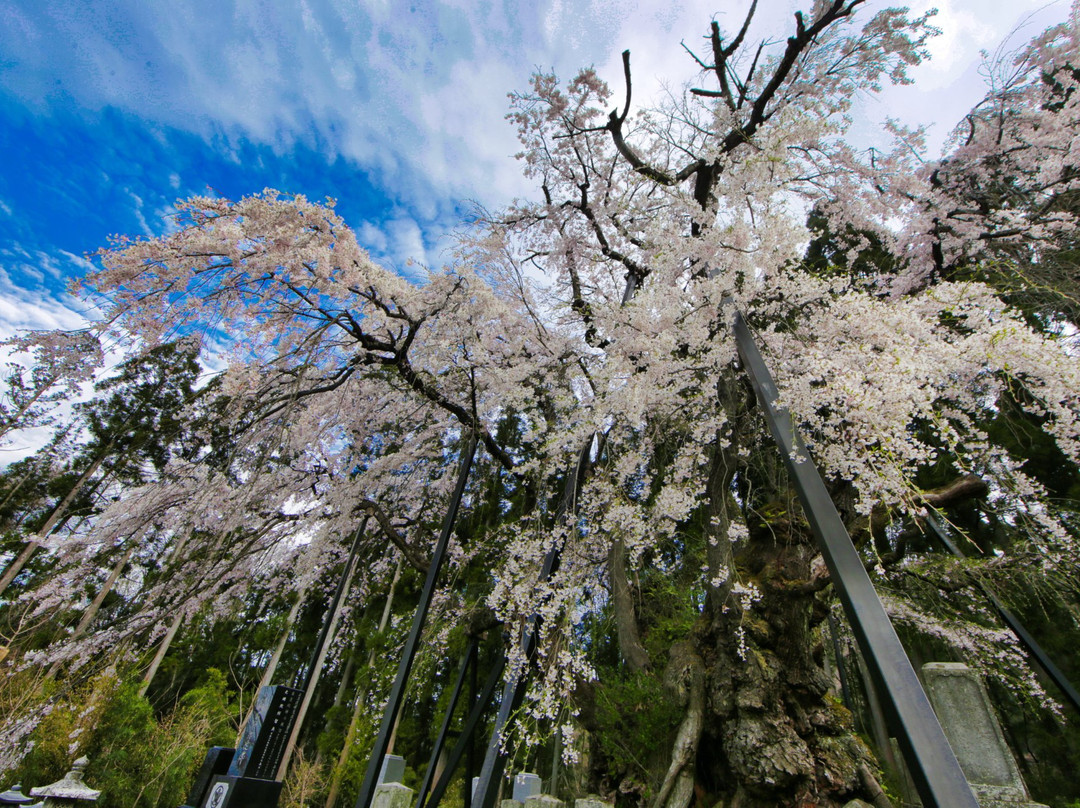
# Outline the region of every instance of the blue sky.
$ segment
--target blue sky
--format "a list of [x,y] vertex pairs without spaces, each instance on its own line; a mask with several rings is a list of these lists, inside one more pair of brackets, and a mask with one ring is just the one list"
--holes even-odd
[[[664,77],[676,86],[693,71],[679,41],[694,45],[714,16],[728,29],[737,26],[748,1],[618,2],[611,0],[542,0],[536,3],[321,0],[6,0],[0,7],[0,338],[20,328],[78,327],[83,307],[63,291],[67,282],[87,269],[84,255],[105,245],[111,233],[151,235],[162,232],[175,199],[209,190],[233,198],[268,188],[339,200],[339,210],[376,258],[408,275],[408,259],[437,265],[451,232],[476,200],[494,208],[533,191],[519,176],[513,130],[504,120],[507,92],[525,87],[530,72],[540,66],[568,77],[580,66],[593,63],[615,87],[621,86],[620,51],[633,50],[636,103],[660,91]],[[937,143],[979,96],[978,50],[991,49],[1029,13],[1036,15],[1017,41],[1068,15],[1068,4],[1001,0],[948,0],[937,3],[943,35],[934,43],[935,60],[918,70],[916,87],[892,91],[862,112],[856,127],[870,139],[885,113],[913,122],[933,123]],[[759,35],[786,33],[795,1],[761,0]]]

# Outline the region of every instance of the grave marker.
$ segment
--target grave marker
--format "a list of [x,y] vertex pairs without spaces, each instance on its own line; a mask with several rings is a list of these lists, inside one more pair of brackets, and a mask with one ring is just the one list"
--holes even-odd
[[188,808],[275,808],[283,785],[275,779],[300,707],[303,690],[279,685],[269,685],[260,690],[250,718],[245,726],[236,750],[214,747],[209,752],[190,795]]
[[542,782],[540,777],[533,773],[520,773],[515,776],[512,795],[512,799],[517,802],[524,803],[531,797],[540,795],[542,790]]
[[399,756],[389,754],[384,756],[383,762],[378,781],[380,785],[390,783],[403,784],[405,771],[405,759]]
[[998,720],[985,689],[977,674],[963,663],[927,663],[921,668],[931,702],[963,771],[982,806],[998,805],[1001,801],[1017,808],[1035,808],[1038,804],[1032,803],[1013,755],[1006,742]]

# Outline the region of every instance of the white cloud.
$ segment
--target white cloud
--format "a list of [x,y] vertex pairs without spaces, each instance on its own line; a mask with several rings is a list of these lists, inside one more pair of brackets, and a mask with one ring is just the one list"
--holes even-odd
[[411,264],[431,265],[423,232],[415,220],[405,216],[387,222],[388,254],[391,265],[402,274],[408,277],[414,276],[419,272],[419,267],[410,268]]
[[144,207],[144,201],[141,196],[125,186],[124,190],[133,202],[132,210],[133,214],[143,234],[149,237],[155,236],[156,232],[150,225],[145,216],[143,211]]
[[[50,253],[34,249],[27,249],[16,242],[0,248],[0,340],[9,338],[21,330],[76,329],[85,327],[97,314],[95,309],[65,292],[51,293],[42,286],[46,278],[59,279],[82,275],[91,265],[88,260],[63,250]],[[33,288],[22,279],[31,278],[35,280]]]
[[[633,50],[635,108],[699,73],[679,42],[707,54],[705,36],[714,17],[729,34],[739,28],[750,0],[718,5],[712,0],[617,2],[613,0],[542,0],[538,3],[394,0],[359,5],[353,0],[304,0],[300,3],[258,4],[192,0],[166,7],[158,3],[66,4],[62,14],[41,3],[7,11],[0,33],[5,90],[33,109],[48,111],[51,103],[74,103],[91,111],[112,106],[158,123],[195,132],[238,160],[237,144],[244,138],[286,154],[297,142],[320,148],[328,159],[343,155],[368,173],[390,200],[420,221],[433,221],[451,200],[474,199],[495,207],[518,195],[533,193],[512,157],[518,146],[505,117],[507,92],[525,87],[532,69],[552,69],[566,77],[592,62],[622,98],[621,50]],[[936,1],[945,35],[931,45],[936,60],[917,72],[918,86],[886,97],[890,113],[915,121],[929,112],[943,117],[945,132],[975,99],[971,77],[980,48],[993,48],[1026,10],[1038,7],[1042,0],[915,0],[916,12]],[[772,0],[762,4],[747,41],[787,35],[796,0]],[[959,96],[939,95],[959,80],[964,85]],[[1067,4],[1060,0],[1048,13],[1064,16]],[[171,188],[179,189],[180,177],[170,174]]]
[[[518,147],[511,125],[504,120],[507,92],[524,89],[533,69],[551,70],[568,79],[583,65],[595,64],[621,104],[623,89],[621,51],[631,49],[634,69],[634,107],[638,109],[700,73],[679,42],[707,57],[709,22],[715,18],[729,35],[739,28],[750,1],[680,0],[540,0],[532,5],[506,0],[478,4],[469,0],[316,0],[271,4],[202,0],[171,4],[126,0],[109,3],[37,3],[27,0],[0,11],[0,91],[43,115],[69,104],[92,111],[113,107],[149,120],[151,134],[170,126],[196,133],[239,164],[242,140],[268,145],[285,155],[298,143],[320,148],[328,160],[343,156],[367,173],[388,199],[386,214],[356,223],[359,240],[377,260],[410,276],[409,260],[437,267],[447,246],[455,202],[468,198],[496,208],[515,196],[535,194],[512,156]],[[912,0],[914,14],[936,4],[943,35],[930,44],[935,59],[915,70],[915,86],[887,90],[857,122],[868,139],[878,134],[885,114],[912,123],[940,118],[931,143],[940,143],[952,126],[980,97],[979,49],[993,49],[1027,14],[1036,13],[1016,44],[1069,12],[1064,0]],[[68,252],[31,251],[0,244],[0,338],[24,328],[78,328],[86,324],[83,305],[69,295],[27,289],[12,278],[72,277],[88,270],[88,262]],[[795,9],[810,2],[763,1],[747,41],[787,36]],[[142,232],[150,234],[171,211],[149,193],[124,187]],[[181,191],[182,179],[174,170],[166,180],[173,191]],[[12,208],[0,199],[0,212],[12,218]],[[887,3],[874,0],[864,17]]]
[[73,330],[85,327],[87,322],[73,301],[43,297],[37,300],[21,299],[17,296],[11,294],[11,286],[5,275],[0,283],[0,339],[7,339],[24,330],[52,330],[56,329]]
[[949,134],[966,113],[985,96],[987,87],[981,71],[985,52],[1007,54],[1021,47],[1041,30],[1065,19],[1069,9],[1064,0],[1047,3],[1043,0],[985,0],[979,3],[961,0],[919,0],[913,4],[912,14],[921,13],[931,7],[939,8],[933,23],[943,31],[929,43],[932,58],[912,70],[913,85],[886,88],[881,95],[870,101],[861,122],[866,140],[871,141],[875,133],[882,146],[885,140],[880,124],[886,117],[897,118],[909,125],[924,124],[931,125],[927,142],[932,157],[943,147]]
[[387,240],[386,235],[381,228],[370,222],[365,222],[361,223],[355,228],[358,242],[363,248],[370,252],[373,256],[378,255],[385,254],[387,249]]
[[318,145],[331,157],[341,154],[371,171],[390,197],[428,219],[435,196],[445,199],[473,198],[494,205],[526,190],[512,156],[516,148],[513,130],[504,120],[507,92],[525,87],[533,68],[553,68],[565,75],[592,61],[614,67],[612,81],[621,79],[618,53],[625,47],[635,47],[636,58],[652,59],[642,76],[639,99],[668,64],[689,65],[677,41],[707,30],[710,8],[704,4],[620,4],[609,0],[523,5],[511,2],[480,5],[456,1],[427,3],[390,2],[359,7],[351,0],[308,0],[296,5],[256,6],[238,3],[227,15],[216,0],[195,0],[163,10],[152,4],[128,4],[122,12],[97,4],[78,4],[59,14],[21,12],[7,34],[0,33],[0,47],[11,56],[4,83],[25,105],[45,111],[57,80],[65,95],[87,110],[112,106],[167,125],[193,131],[215,142],[224,134],[226,147],[242,137],[286,151],[297,141]]

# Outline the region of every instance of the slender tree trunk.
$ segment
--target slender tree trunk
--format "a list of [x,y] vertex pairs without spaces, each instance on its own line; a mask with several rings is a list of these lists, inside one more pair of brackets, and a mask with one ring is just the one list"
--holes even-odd
[[34,554],[40,545],[40,544],[32,538],[26,545],[20,554],[13,560],[0,578],[0,594],[2,594]]
[[329,628],[326,635],[325,641],[320,649],[309,677],[309,681],[302,700],[300,708],[287,744],[286,749],[277,773],[277,780],[284,780],[308,709],[319,682],[324,662],[335,637],[338,624],[348,598],[354,568],[351,564],[343,573],[346,583],[331,615]]
[[397,717],[396,717],[387,746],[387,755],[393,755],[398,730],[400,723],[400,711]]
[[[66,518],[66,511],[71,503],[108,456],[109,452],[116,444],[118,437],[127,426],[146,409],[146,403],[142,403],[128,414],[90,465],[83,473],[61,503],[55,508],[45,524],[29,542],[17,559],[6,569],[0,579],[0,596],[7,588],[62,518]],[[136,447],[132,444],[123,452],[114,468],[120,468],[128,459]],[[157,394],[165,384],[165,378],[155,388],[153,395]]]
[[686,711],[678,729],[671,761],[663,782],[653,802],[653,808],[687,808],[694,796],[695,776],[695,761],[705,719],[705,666],[689,640],[674,643],[670,651],[670,661],[664,675],[665,686]]
[[136,550],[138,545],[136,541],[132,540],[129,547],[114,566],[93,602],[88,606],[83,615],[73,634],[72,639],[80,638],[96,617],[104,600],[112,590],[126,565]]
[[155,655],[150,667],[145,675],[139,691],[139,696],[145,696],[179,628],[183,621],[184,612],[179,608]]
[[20,491],[22,487],[33,475],[37,469],[32,465],[19,479],[13,487],[9,490],[0,506],[0,510],[6,507],[15,495]]
[[[342,704],[355,667],[356,657],[356,652],[355,648],[351,648],[347,658],[335,696],[332,709],[336,709]],[[316,765],[321,765],[323,758],[322,748],[320,747],[316,753],[315,761]]]
[[612,590],[612,604],[615,620],[619,647],[625,664],[629,671],[636,672],[648,669],[650,665],[649,655],[641,643],[630,585],[627,577],[625,544],[620,537],[612,541],[608,559],[608,564]]
[[[366,699],[367,692],[366,688],[357,695],[351,719],[345,738],[344,744],[333,772],[325,808],[334,808],[339,795],[344,767],[348,759]],[[382,635],[385,631],[390,618],[395,591],[401,572],[401,562],[399,558],[394,573],[376,635]],[[369,655],[367,666],[369,670],[375,662],[375,654],[374,649]]]
[[[123,553],[115,565],[93,601],[84,611],[83,615],[69,640],[74,641],[82,636],[96,617],[102,604],[115,585],[125,566],[130,559],[137,547],[137,542],[131,539],[129,548]],[[57,661],[50,667],[47,676],[53,678],[61,667],[61,662]]]
[[0,437],[2,437],[10,431],[22,428],[17,425],[19,421],[41,397],[46,392],[53,386],[59,377],[50,377],[48,384],[37,389],[31,399],[22,406],[18,411],[8,418],[6,423],[0,427]]
[[263,687],[269,685],[272,681],[284,650],[304,600],[306,590],[299,593],[287,616],[286,623],[272,656],[265,669],[260,681],[256,692],[261,691]]
[[21,553],[8,567],[0,578],[0,596],[2,594],[27,563],[65,514],[67,509],[104,461],[114,441],[110,441],[105,448],[82,474],[61,502],[56,506],[43,526],[27,544]]
[[[31,477],[40,470],[42,457],[39,455],[34,457],[28,465],[28,469],[11,489],[6,493],[3,501],[0,505],[0,510],[6,507]],[[54,453],[58,451],[63,442],[74,428],[73,424],[68,424],[56,434],[45,451],[46,467],[52,461]]]
[[344,699],[344,695],[348,687],[349,681],[355,668],[355,663],[356,655],[354,649],[349,653],[339,686],[336,692],[333,707],[335,708],[340,706]]

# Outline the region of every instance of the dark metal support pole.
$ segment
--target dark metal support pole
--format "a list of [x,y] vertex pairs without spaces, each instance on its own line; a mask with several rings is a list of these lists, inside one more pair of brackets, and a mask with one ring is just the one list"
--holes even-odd
[[418,793],[417,808],[423,808],[429,789],[434,778],[435,769],[439,760],[468,669],[477,652],[477,641],[472,638],[462,659],[458,674],[454,683],[449,702],[444,715],[444,719],[435,742],[426,772]]
[[[475,769],[475,741],[471,734],[466,743],[466,751],[465,774],[463,786],[463,808],[472,808],[472,779]],[[478,686],[479,652],[473,659],[470,675],[470,705],[476,705],[478,696]]]
[[[426,808],[437,808],[466,749],[471,746],[473,737],[483,715],[489,705],[502,677],[506,662],[506,655],[501,655],[491,670],[478,699],[474,702],[457,743],[451,752],[441,777],[432,790],[426,804]],[[471,782],[467,784],[471,787]]]
[[762,410],[817,540],[834,585],[879,692],[885,697],[895,717],[898,740],[919,795],[927,808],[978,808],[978,804],[870,580],[861,559],[798,432],[794,428],[790,411],[777,405],[778,390],[743,317],[735,311],[734,332],[738,349]]
[[379,733],[376,739],[355,808],[370,808],[376,787],[383,759],[387,751],[392,730],[402,703],[406,684],[414,659],[422,630],[433,595],[436,581],[444,559],[449,540],[468,478],[476,448],[476,434],[471,434],[462,453],[461,465],[456,487],[443,523],[442,530],[430,562],[426,579],[403,652],[398,671],[388,699]]
[[523,631],[521,643],[525,659],[523,669],[517,672],[506,682],[481,769],[474,799],[474,808],[494,808],[505,768],[505,756],[501,754],[502,732],[512,715],[521,707],[527,687],[527,670],[535,654],[538,624],[539,618],[535,616],[529,617],[529,623]]
[[[1017,618],[997,597],[991,588],[981,581],[976,581],[979,588],[995,608],[1004,622],[1017,637],[1029,653],[1044,670],[1076,710],[1080,713],[1080,695],[1067,677]],[[948,536],[944,528],[936,517],[928,513],[925,519],[932,531],[945,547],[955,556],[959,558],[966,557]]]
[[[541,618],[535,614],[528,618],[520,640],[524,661],[522,669],[515,672],[506,683],[486,752],[473,801],[473,808],[494,808],[495,803],[505,768],[505,758],[501,753],[502,733],[512,714],[518,710],[523,702],[527,687],[527,675],[536,653]],[[594,436],[588,440],[579,452],[573,473],[568,476],[562,497],[556,512],[556,524],[577,512],[577,503],[593,446]],[[550,549],[545,557],[538,579],[541,583],[547,581],[558,569],[561,547],[555,546]]]
[[327,640],[330,626],[345,588],[354,568],[355,560],[369,517],[365,515],[356,533],[346,564],[327,612],[311,657],[306,668],[298,673],[295,685],[298,689],[306,692],[312,678],[324,644]]

